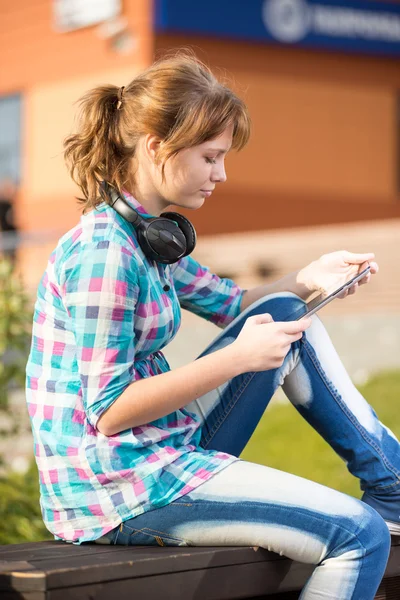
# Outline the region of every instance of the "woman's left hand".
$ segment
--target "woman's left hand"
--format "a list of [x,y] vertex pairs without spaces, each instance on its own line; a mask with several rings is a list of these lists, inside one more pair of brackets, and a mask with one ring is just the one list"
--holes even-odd
[[319,291],[325,295],[327,295],[344,284],[363,270],[370,264],[371,271],[357,283],[353,284],[349,289],[341,293],[338,298],[342,299],[355,293],[359,285],[365,284],[369,282],[372,274],[378,273],[379,268],[377,263],[372,261],[375,257],[374,253],[370,253],[358,254],[346,251],[336,251],[322,256],[308,265],[299,272],[299,280],[304,282],[310,290]]

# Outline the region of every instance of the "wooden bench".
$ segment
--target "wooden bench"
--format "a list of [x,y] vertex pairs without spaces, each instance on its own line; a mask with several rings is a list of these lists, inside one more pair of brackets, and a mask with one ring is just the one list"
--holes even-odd
[[[293,600],[299,598],[299,592],[312,572],[313,566],[295,562],[257,547],[204,547],[182,548],[140,546],[133,547],[87,544],[76,546],[55,541],[0,546],[0,600],[159,600],[222,600],[266,598],[270,600]],[[392,538],[392,549],[385,575],[375,599],[390,600],[400,599],[400,538]]]

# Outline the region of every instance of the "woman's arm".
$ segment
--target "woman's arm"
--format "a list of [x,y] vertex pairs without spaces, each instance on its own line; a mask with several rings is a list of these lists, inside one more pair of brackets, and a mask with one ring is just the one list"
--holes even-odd
[[170,266],[170,271],[173,279],[174,285],[181,307],[213,323],[219,327],[224,328],[237,317],[240,312],[240,306],[243,290],[229,278],[221,278],[210,271],[209,267],[202,265],[191,256],[186,256]]
[[164,373],[136,381],[127,387],[124,391],[101,416],[97,423],[97,429],[106,436],[113,435],[127,429],[151,422],[185,406],[197,398],[221,385],[230,379],[243,372],[237,357],[230,346],[226,347],[200,358],[189,364]]
[[316,289],[307,281],[303,268],[301,270],[293,272],[280,279],[275,282],[261,285],[245,291],[242,300],[240,307],[240,312],[246,309],[252,303],[266,295],[281,292],[292,292],[294,293],[307,302]]

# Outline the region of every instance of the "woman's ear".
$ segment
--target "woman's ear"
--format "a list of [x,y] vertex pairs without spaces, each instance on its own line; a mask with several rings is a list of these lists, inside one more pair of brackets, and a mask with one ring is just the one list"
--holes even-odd
[[155,163],[157,160],[157,156],[159,148],[161,141],[157,136],[150,134],[146,134],[144,141],[144,149],[147,155],[151,161]]

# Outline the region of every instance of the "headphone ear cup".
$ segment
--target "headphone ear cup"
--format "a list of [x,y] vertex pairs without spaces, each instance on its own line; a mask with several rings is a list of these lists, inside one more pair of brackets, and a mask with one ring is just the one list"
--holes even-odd
[[187,248],[185,254],[181,258],[190,254],[194,249],[196,245],[197,237],[195,229],[193,225],[187,218],[180,214],[175,212],[163,212],[160,216],[171,220],[176,222],[183,233],[186,239]]
[[136,228],[136,233],[139,245],[143,251],[146,257],[155,260],[159,259],[156,253],[151,246],[147,238],[146,231],[146,227],[140,226]]
[[160,216],[146,221],[141,221],[139,225],[136,229],[139,243],[142,249],[147,257],[163,264],[171,264],[177,261],[184,256],[187,249],[187,239],[182,229],[172,219],[166,218]]

